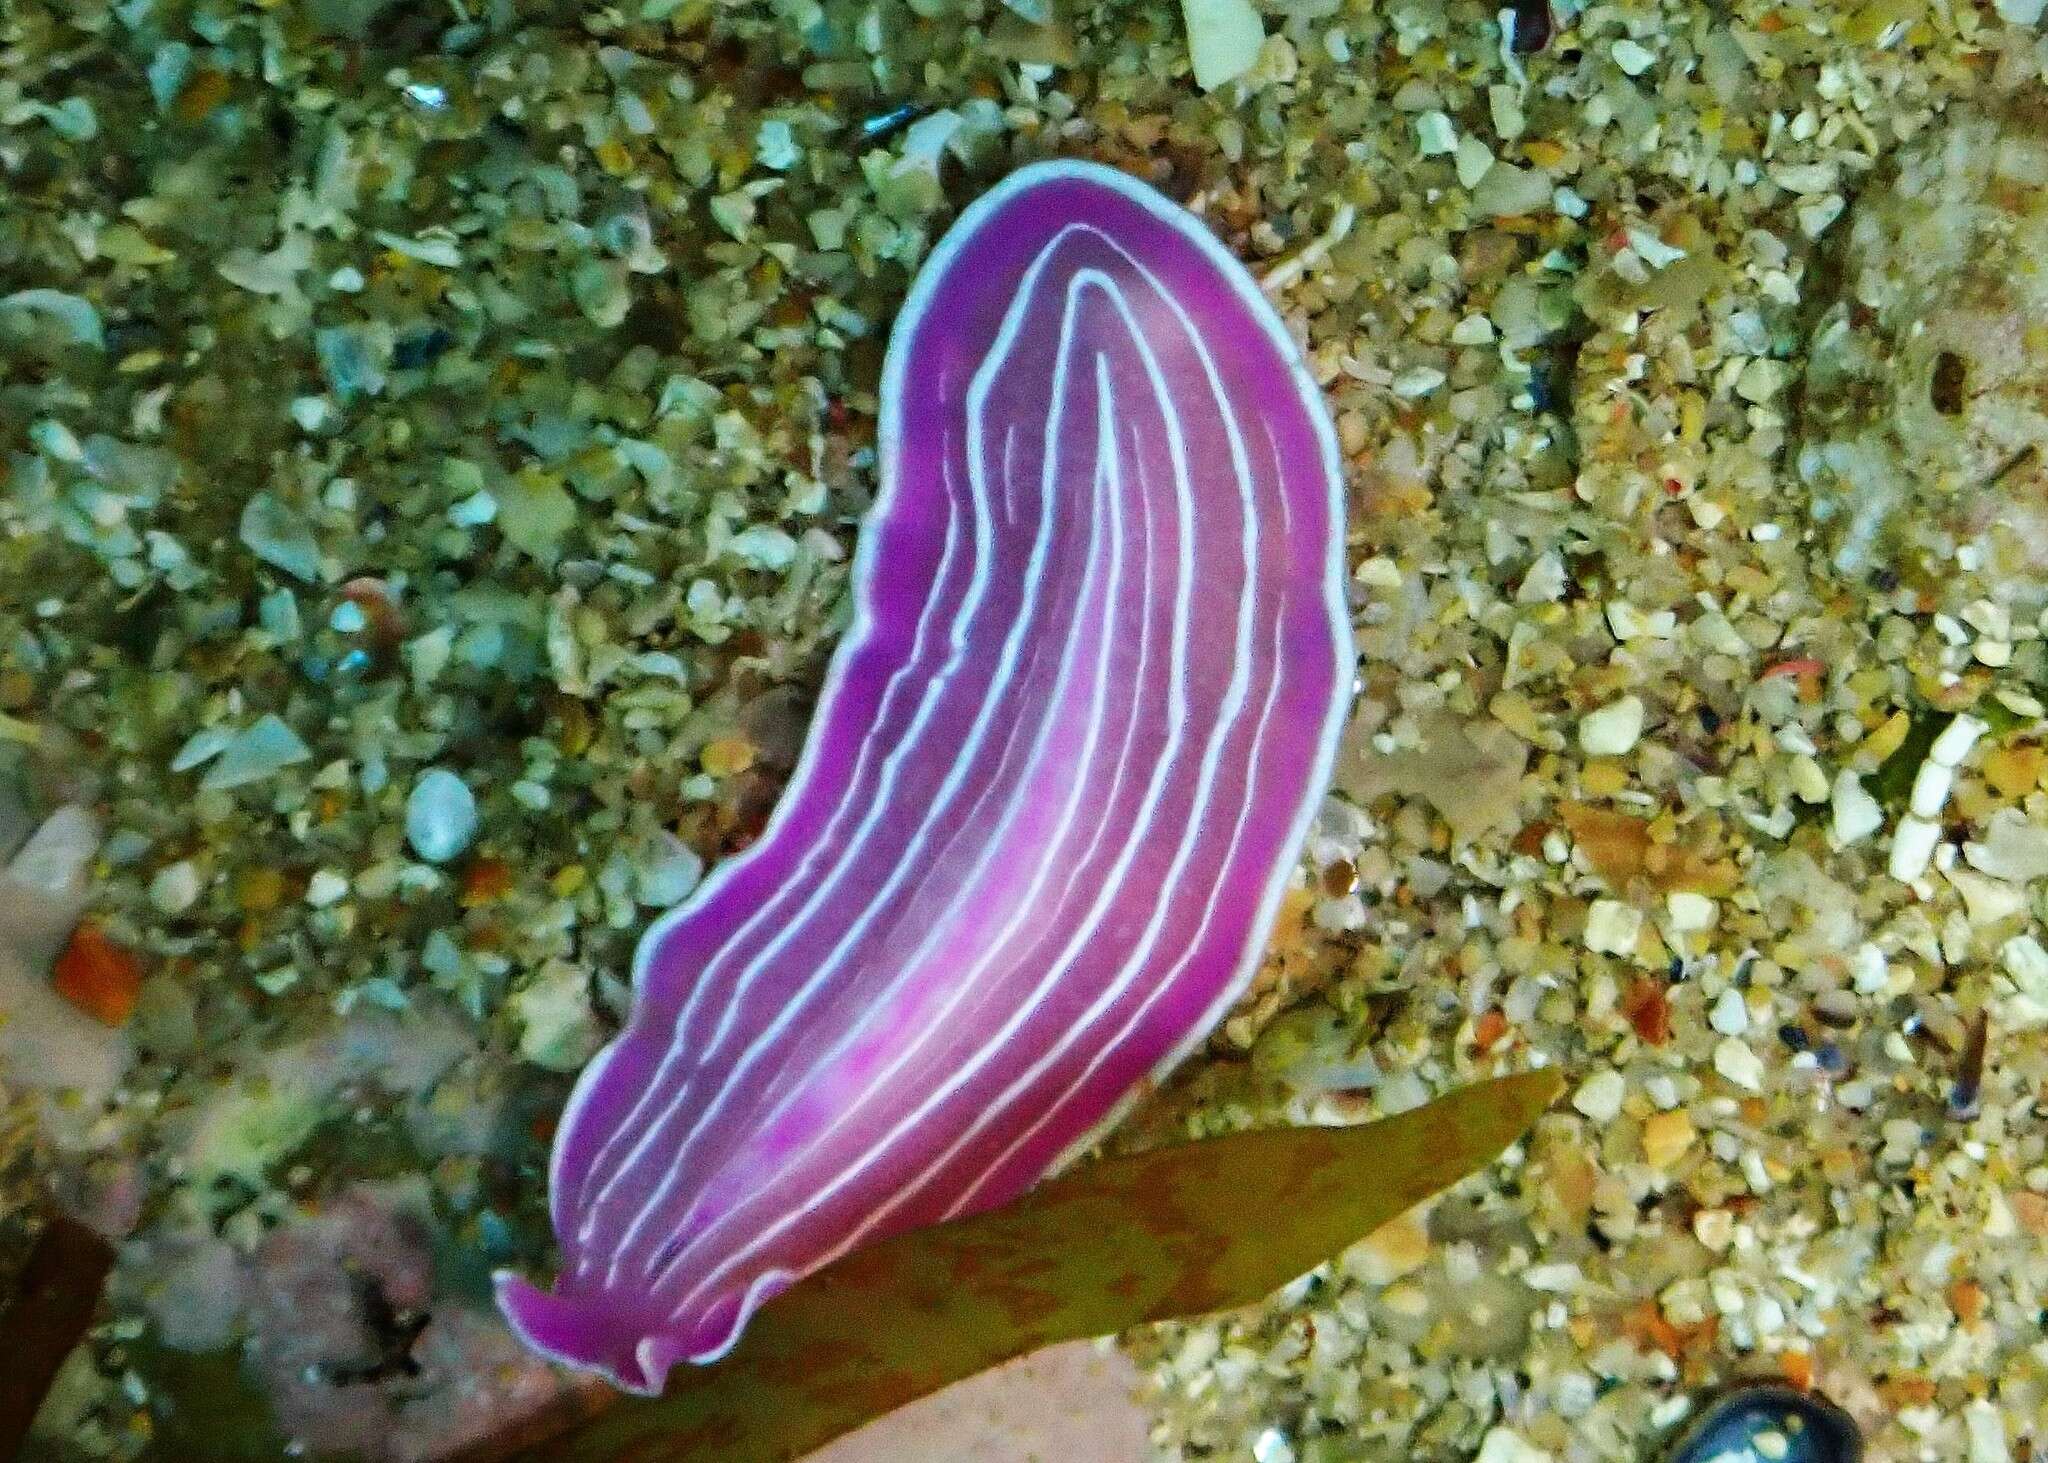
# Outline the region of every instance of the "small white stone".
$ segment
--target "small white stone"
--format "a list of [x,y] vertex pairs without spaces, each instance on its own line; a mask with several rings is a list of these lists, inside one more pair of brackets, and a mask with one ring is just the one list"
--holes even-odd
[[2014,25],[2032,25],[2038,23],[2048,6],[2048,0],[1994,0],[1994,8],[2002,20]]
[[1506,1427],[1494,1427],[1484,1437],[1474,1463],[1552,1463],[1553,1454],[1535,1447]]
[[1353,572],[1354,579],[1361,584],[1380,589],[1395,590],[1401,587],[1403,579],[1398,563],[1382,555],[1376,555],[1361,562]]
[[1253,1463],[1296,1463],[1296,1454],[1286,1434],[1278,1428],[1268,1427],[1254,1441],[1252,1449]]
[[1883,991],[1889,984],[1889,964],[1884,951],[1874,943],[1866,942],[1858,947],[1850,956],[1850,968],[1853,985],[1857,992],[1868,995]]
[[1463,317],[1452,329],[1450,337],[1454,343],[1465,345],[1488,345],[1495,339],[1495,331],[1491,320],[1483,314],[1471,314]]
[[1845,846],[1858,842],[1874,833],[1882,826],[1883,816],[1881,805],[1863,788],[1860,778],[1853,772],[1845,769],[1838,774],[1833,784],[1831,801],[1833,833],[1837,842]]
[[1689,1416],[1693,1408],[1693,1403],[1690,1397],[1682,1393],[1661,1399],[1652,1407],[1649,1416],[1651,1426],[1660,1431],[1668,1430]]
[[1926,872],[1940,835],[1939,824],[1910,815],[1901,818],[1895,830],[1889,858],[1888,873],[1901,882],[1910,882]]
[[1483,141],[1469,134],[1460,139],[1455,152],[1455,168],[1461,185],[1468,189],[1475,187],[1493,166],[1495,161],[1494,155]]
[[1667,610],[1644,612],[1628,601],[1614,600],[1605,605],[1605,615],[1611,632],[1617,640],[1650,639],[1668,639],[1676,632],[1676,618],[1674,612]]
[[1704,931],[1712,928],[1717,921],[1717,906],[1712,899],[1691,891],[1675,891],[1667,895],[1666,906],[1671,927],[1675,932],[1688,933]]
[[1751,1049],[1739,1038],[1729,1037],[1717,1044],[1713,1058],[1715,1069],[1730,1082],[1749,1091],[1761,1091],[1764,1074],[1763,1064]]
[[1598,1398],[1597,1385],[1593,1377],[1586,1372],[1572,1371],[1559,1376],[1555,1382],[1553,1404],[1560,1415],[1567,1418],[1582,1417],[1591,1410]]
[[1965,606],[1960,613],[1961,619],[1983,635],[1996,640],[2011,640],[2011,615],[2006,608],[1988,599],[1978,599]]
[[1580,1113],[1597,1123],[1608,1123],[1618,1116],[1626,1090],[1626,1082],[1621,1073],[1611,1068],[1605,1068],[1593,1074],[1573,1093],[1572,1104]]
[[[1753,357],[1742,369],[1735,382],[1736,393],[1753,404],[1762,405],[1773,399],[1792,378],[1793,372],[1786,363],[1767,357]],[[1767,539],[1754,530],[1752,536],[1759,542],[1773,541],[1782,535],[1776,524],[1758,524],[1757,529],[1770,528],[1774,530]]]
[[1631,228],[1626,232],[1630,247],[1652,269],[1663,269],[1688,256],[1685,249],[1665,243],[1659,236],[1645,228]]
[[1457,146],[1457,135],[1455,127],[1446,113],[1439,109],[1422,112],[1415,120],[1418,152],[1422,157],[1453,154]]
[[444,769],[433,769],[417,780],[406,803],[406,838],[420,858],[430,863],[445,863],[465,851],[476,834],[479,818],[474,795],[459,776]]
[[2019,934],[2007,940],[2000,950],[2001,961],[2021,992],[2036,1001],[2048,1004],[2048,951],[2033,934]]
[[308,904],[316,908],[326,908],[336,903],[348,893],[349,885],[345,878],[331,870],[322,869],[315,872],[309,881],[305,898]]
[[755,141],[756,155],[762,166],[778,171],[788,171],[800,158],[800,149],[796,143],[790,123],[781,118],[771,118],[762,122],[757,130]]
[[1631,38],[1624,38],[1615,42],[1610,49],[1611,57],[1624,73],[1632,77],[1641,75],[1656,62],[1656,54]]
[[1812,163],[1781,163],[1769,168],[1769,175],[1772,181],[1791,192],[1806,195],[1824,194],[1834,189],[1839,180],[1839,168],[1831,162]]
[[1566,569],[1561,555],[1555,550],[1546,550],[1531,563],[1515,593],[1516,602],[1524,605],[1553,602],[1561,597],[1567,581]]
[[166,866],[154,876],[149,887],[149,897],[154,907],[165,914],[176,915],[190,909],[197,900],[201,891],[201,881],[196,867],[189,859]]
[[1569,1261],[1532,1266],[1521,1274],[1523,1283],[1533,1290],[1556,1294],[1569,1294],[1580,1288],[1584,1282],[1583,1272],[1577,1264]]
[[1816,239],[1838,219],[1846,208],[1846,201],[1840,193],[1831,193],[1823,197],[1804,201],[1795,210],[1802,232],[1808,239]]
[[488,524],[496,518],[498,511],[497,500],[486,490],[479,491],[451,505],[447,513],[449,520],[459,527],[474,527]]
[[2024,913],[2028,907],[2025,888],[1980,873],[1968,868],[1950,867],[1944,871],[1946,878],[1962,897],[1966,916],[1971,925],[1990,926]]
[[1643,730],[1645,711],[1642,701],[1631,693],[1586,715],[1579,724],[1578,735],[1582,750],[1589,756],[1615,756],[1624,754],[1634,747]]
[[1613,900],[1595,900],[1588,911],[1585,928],[1585,943],[1590,950],[1626,956],[1633,954],[1640,935],[1643,921],[1642,913],[1632,906]]
[[1987,723],[1969,714],[1959,714],[1950,721],[1935,739],[1929,750],[1929,760],[1952,769],[1960,766],[1976,743],[1989,728]]
[[1732,1037],[1744,1035],[1750,1027],[1749,1014],[1746,1002],[1741,992],[1732,986],[1722,992],[1710,1009],[1709,1024],[1717,1033]]
[[651,907],[668,908],[680,903],[700,882],[704,867],[702,857],[670,831],[662,830],[657,833],[636,871],[636,897],[640,903]]
[[1936,762],[1931,756],[1918,770],[1911,791],[1909,806],[1912,814],[1922,819],[1936,819],[1946,805],[1954,780],[1954,769]]
[[1428,395],[1443,385],[1447,375],[1438,368],[1427,366],[1415,366],[1402,371],[1392,379],[1391,388],[1396,396],[1406,399],[1413,399]]
[[1257,62],[1266,38],[1262,20],[1249,0],[1181,0],[1194,79],[1202,90],[1212,90],[1247,72]]
[[1963,1410],[1963,1420],[1969,1442],[1968,1463],[2010,1463],[2011,1456],[2003,1421],[1996,1406],[1988,1401],[1979,1399],[1968,1403]]

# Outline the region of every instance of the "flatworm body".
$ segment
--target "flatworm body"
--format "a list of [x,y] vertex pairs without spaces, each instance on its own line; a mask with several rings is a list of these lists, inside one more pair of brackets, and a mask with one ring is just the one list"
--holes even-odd
[[1142,1081],[1177,1061],[1218,1020],[1253,972],[1331,762],[1354,665],[1343,593],[1340,462],[1325,408],[1285,328],[1244,269],[1193,216],[1121,172],[1059,161],[1016,172],[968,209],[921,270],[892,336],[881,396],[880,491],[856,559],[856,618],[833,662],[800,766],[766,833],[643,940],[629,1026],[585,1071],[560,1125],[549,1182],[562,1263],[552,1293],[501,1276],[500,1305],[531,1345],[637,1392],[657,1391],[674,1362],[715,1360],[766,1298],[863,1242],[1007,1202],[1098,1132]]

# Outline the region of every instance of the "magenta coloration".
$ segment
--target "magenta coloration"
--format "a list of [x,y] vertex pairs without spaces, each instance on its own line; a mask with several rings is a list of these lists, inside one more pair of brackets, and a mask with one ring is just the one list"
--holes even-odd
[[881,395],[881,490],[856,560],[857,616],[834,660],[799,769],[767,832],[643,940],[629,1026],[585,1071],[559,1128],[550,1185],[562,1263],[553,1293],[501,1276],[500,1304],[534,1347],[637,1392],[657,1391],[676,1360],[715,1360],[765,1298],[862,1243],[1015,1198],[1096,1133],[1143,1080],[1175,1062],[1217,1021],[1253,972],[1331,762],[1354,664],[1343,593],[1340,461],[1325,407],[1284,327],[1247,273],[1194,217],[1120,172],[1059,161],[1020,170],[967,210],[921,270],[893,333]]

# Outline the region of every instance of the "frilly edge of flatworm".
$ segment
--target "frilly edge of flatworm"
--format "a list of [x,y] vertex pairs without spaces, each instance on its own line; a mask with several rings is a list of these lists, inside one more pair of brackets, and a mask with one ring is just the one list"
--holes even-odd
[[[1145,1088],[1144,1076],[1156,1079],[1185,1058],[1236,1000],[1264,956],[1265,944],[1322,790],[1328,785],[1355,664],[1346,594],[1343,594],[1343,486],[1341,486],[1341,460],[1321,395],[1283,322],[1243,265],[1196,217],[1124,173],[1089,162],[1042,162],[1012,173],[966,209],[922,265],[892,332],[884,371],[878,442],[881,443],[881,489],[865,521],[851,576],[854,578],[854,618],[826,675],[804,751],[790,786],[755,844],[723,865],[681,906],[663,916],[646,931],[634,961],[635,1009],[626,1029],[587,1066],[562,1114],[549,1176],[557,1236],[563,1238],[563,1275],[554,1294],[533,1287],[514,1273],[498,1276],[498,1300],[522,1339],[567,1366],[595,1369],[630,1391],[657,1392],[674,1362],[708,1363],[736,1344],[741,1328],[769,1296],[834,1259],[857,1242],[992,1205],[1020,1193],[1021,1188],[1089,1145]],[[706,1072],[712,1067],[707,1053],[725,1053],[728,1024],[750,993],[744,979],[757,975],[766,980],[762,956],[755,957],[745,971],[741,971],[741,984],[727,998],[727,1007],[716,1032],[708,1033],[709,1016],[697,1028],[689,1024],[701,991],[688,988],[688,977],[675,972],[688,963],[688,952],[677,946],[688,934],[690,922],[716,906],[735,881],[752,878],[766,858],[791,864],[791,869],[767,869],[782,876],[794,872],[806,857],[782,847],[789,824],[805,804],[814,780],[829,787],[844,769],[847,751],[833,752],[826,742],[846,742],[848,728],[838,725],[837,711],[848,696],[850,669],[866,654],[873,654],[877,634],[904,637],[901,625],[886,625],[878,600],[887,594],[887,579],[892,571],[885,559],[892,534],[902,530],[905,492],[924,492],[928,486],[905,490],[905,433],[935,434],[920,418],[905,422],[905,413],[919,405],[904,401],[914,345],[923,343],[929,310],[942,289],[966,288],[952,278],[956,258],[981,243],[998,254],[1005,245],[983,241],[988,221],[1034,189],[1051,189],[1057,196],[1063,184],[1080,184],[1082,192],[1100,188],[1106,195],[1095,201],[1111,214],[1135,204],[1146,220],[1139,235],[1152,225],[1164,225],[1179,242],[1191,246],[1214,278],[1194,281],[1199,290],[1225,285],[1218,298],[1230,301],[1266,338],[1263,347],[1250,349],[1251,365],[1231,365],[1232,371],[1263,386],[1283,375],[1290,395],[1273,388],[1252,413],[1264,425],[1274,468],[1272,483],[1283,515],[1300,510],[1307,498],[1290,498],[1290,494],[1308,494],[1316,485],[1328,496],[1311,515],[1322,530],[1319,560],[1296,552],[1302,532],[1284,517],[1272,542],[1261,541],[1251,492],[1258,486],[1248,453],[1241,444],[1234,408],[1223,410],[1221,427],[1203,423],[1197,429],[1178,410],[1179,400],[1167,400],[1163,394],[1150,401],[1167,415],[1161,422],[1173,440],[1177,519],[1161,513],[1163,543],[1179,543],[1182,592],[1174,605],[1174,636],[1160,638],[1181,678],[1166,678],[1164,725],[1175,727],[1162,766],[1171,766],[1180,733],[1176,716],[1186,714],[1186,658],[1202,654],[1188,650],[1190,571],[1196,538],[1205,552],[1215,553],[1203,534],[1221,538],[1221,531],[1205,530],[1185,510],[1195,507],[1189,479],[1215,469],[1213,464],[1187,462],[1183,436],[1226,431],[1233,445],[1230,470],[1240,500],[1228,500],[1223,511],[1235,510],[1243,520],[1243,586],[1237,592],[1238,634],[1231,683],[1249,676],[1249,666],[1264,656],[1269,659],[1272,684],[1265,685],[1266,703],[1255,723],[1249,723],[1249,701],[1241,695],[1220,727],[1207,729],[1210,760],[1221,758],[1221,748],[1248,723],[1249,743],[1243,751],[1242,788],[1246,805],[1229,836],[1210,835],[1210,845],[1222,838],[1221,849],[1204,850],[1204,854],[1217,854],[1217,882],[1228,883],[1232,874],[1241,883],[1241,904],[1251,906],[1255,892],[1255,911],[1242,927],[1225,917],[1225,933],[1210,939],[1210,945],[1202,945],[1214,912],[1203,912],[1181,965],[1157,975],[1158,994],[1177,994],[1181,985],[1201,994],[1214,984],[1214,998],[1207,1000],[1195,1017],[1179,1016],[1170,1024],[1177,1036],[1149,1066],[1124,1076],[1124,1067],[1111,1071],[1121,1083],[1117,1096],[1107,1102],[1072,1102],[1120,1042],[1124,1043],[1147,1015],[1148,1002],[1137,1001],[1138,1008],[1094,1063],[1052,1103],[1066,1115],[1068,1105],[1080,1110],[1070,1114],[1075,1123],[1087,1119],[1084,1130],[1052,1134],[1065,1139],[1055,1153],[1023,1155],[1033,1159],[1028,1173],[1011,1172],[1020,1166],[1018,1142],[1005,1149],[961,1194],[947,1190],[946,1179],[958,1188],[958,1180],[946,1174],[948,1164],[959,1164],[963,1146],[948,1147],[929,1168],[917,1172],[910,1183],[918,1203],[924,1203],[931,1213],[907,1213],[876,1229],[882,1219],[852,1225],[852,1234],[829,1242],[813,1235],[815,1253],[807,1251],[796,1264],[763,1264],[756,1269],[716,1268],[715,1277],[732,1277],[723,1289],[708,1289],[704,1282],[689,1290],[683,1306],[668,1310],[673,1293],[661,1289],[676,1281],[676,1263],[695,1250],[699,1239],[720,1226],[727,1214],[743,1210],[765,1188],[791,1182],[791,1165],[774,1168],[786,1156],[786,1147],[810,1135],[799,1119],[823,1121],[823,1133],[794,1160],[800,1166],[842,1122],[838,1109],[828,1109],[829,1121],[819,1119],[817,1104],[849,1095],[846,1086],[828,1085],[859,1073],[858,1060],[868,1053],[864,1038],[881,1044],[881,1053],[887,1055],[887,1038],[892,1032],[915,1052],[925,1037],[902,1037],[920,1013],[916,1002],[925,989],[909,990],[911,976],[884,990],[878,1010],[863,1009],[841,1045],[832,1047],[822,1060],[832,1064],[825,1092],[810,1092],[806,1076],[788,1076],[782,1089],[773,1085],[787,1070],[761,1077],[762,1091],[752,1098],[759,1107],[774,1101],[765,1128],[701,1140],[712,1146],[718,1141],[745,1143],[745,1154],[758,1168],[744,1168],[737,1174],[716,1165],[731,1160],[731,1149],[722,1149],[708,1174],[697,1174],[695,1195],[672,1227],[640,1234],[656,1212],[668,1215],[689,1196],[675,1189],[685,1168],[681,1161],[666,1170],[655,1170],[649,1143],[671,1130],[667,1128],[681,1111],[683,1094],[657,1115],[647,1113],[650,1092],[666,1092],[661,1077],[672,1085]],[[1097,340],[1094,402],[1096,402],[1096,424],[1078,429],[1096,432],[1096,488],[1093,490],[1099,507],[1107,493],[1112,514],[1120,514],[1123,471],[1134,473],[1139,487],[1136,512],[1144,514],[1143,529],[1151,531],[1154,498],[1146,498],[1143,458],[1160,447],[1147,447],[1136,425],[1130,442],[1130,463],[1125,464],[1119,436],[1125,419],[1119,416],[1121,383],[1108,375],[1108,346]],[[1059,332],[1051,347],[1053,400],[1047,404],[1047,426],[1035,447],[1025,444],[1042,455],[1038,539],[1034,539],[1034,548],[1048,536],[1055,499],[1053,464],[1071,450],[1063,433],[1075,429],[1062,423],[1068,393],[1083,393],[1064,370],[1070,330],[1080,330],[1077,280],[1101,270],[1077,270],[1074,276],[1061,277],[1069,289]],[[1278,736],[1294,736],[1299,742],[1300,780],[1289,774],[1297,768],[1281,771],[1282,787],[1270,790],[1271,778],[1256,782],[1252,773],[1261,768],[1256,753],[1266,749],[1267,724],[1282,699],[1282,683],[1288,693],[1288,710],[1311,712],[1290,728],[1285,718],[1277,722]],[[1272,560],[1295,570],[1315,569],[1315,578],[1297,578],[1272,587],[1274,594],[1283,594],[1287,607],[1274,609],[1271,645],[1252,645],[1248,626],[1253,618],[1252,576]],[[1129,262],[1130,269],[1172,307],[1209,374],[1203,378],[1209,391],[1225,392],[1225,378],[1213,367],[1201,331],[1165,285],[1102,229],[1094,229],[1094,239]],[[1260,860],[1264,884],[1238,868],[1250,804],[1265,799],[1275,803],[1251,843],[1272,850],[1270,869]],[[741,1079],[720,1068],[701,1080],[724,1083],[694,1127],[681,1135],[679,1152],[686,1155],[703,1134],[720,1126],[711,1121]],[[832,1223],[825,1201],[834,1197],[839,1185],[827,1187],[821,1195],[802,1193],[793,1199],[793,1213],[784,1216],[779,1225],[804,1225],[814,1213],[827,1213],[826,1224]],[[1074,230],[1071,226],[1044,238],[1025,273],[1018,279],[1018,298],[1035,289],[1036,270]],[[896,1156],[889,1147],[902,1125],[884,1135],[878,1145],[858,1149],[859,1165],[827,1173],[844,1183],[880,1156]],[[1142,704],[1150,682],[1137,682],[1125,711],[1124,750],[1129,751],[1148,707]],[[1100,557],[1092,536],[1076,603],[1084,611],[1093,607]],[[1078,1028],[1088,1035],[1099,1035],[1093,1022],[1113,1011],[1101,1001],[1130,995],[1130,986],[1117,986],[1080,1015]],[[1123,543],[1118,534],[1120,515],[1109,530],[1115,567],[1110,570],[1110,592],[1102,594],[1103,607],[1118,607],[1123,602],[1113,597],[1119,585]],[[1196,774],[1196,825],[1215,807],[1208,759]],[[1232,955],[1221,982],[1185,974],[1202,955]],[[1153,363],[1153,344],[1139,330],[1136,317],[1124,312],[1124,326],[1130,330],[1130,346],[1146,363]],[[628,1216],[621,1237],[609,1233],[618,1226],[618,1212],[601,1222],[596,1216],[605,1203],[640,1206]],[[1158,618],[1147,600],[1137,600],[1140,639],[1147,646],[1153,638],[1153,621]],[[1085,921],[1077,938],[1090,938],[1097,946],[1111,939],[1101,918]],[[1327,667],[1308,663],[1291,655],[1295,642],[1314,643],[1317,656],[1328,653]],[[1094,947],[1070,947],[1052,964],[1056,975],[1071,963],[1081,963]],[[1189,850],[1198,842],[1198,828],[1182,834],[1182,849],[1168,875],[1182,874]],[[685,1063],[684,1038],[713,1036],[694,1049],[696,1063],[693,1074],[681,1074],[678,1065]],[[1064,772],[1071,779],[1074,800],[1094,774],[1094,767]],[[600,1089],[625,1088],[632,1096],[606,1091],[613,1106],[625,1106],[625,1113],[599,1113]],[[1102,695],[1110,695],[1110,652],[1102,652],[1098,680]],[[975,531],[988,531],[987,510],[994,504],[977,494]],[[939,561],[930,590],[932,601],[943,596],[946,561]],[[1009,1050],[1004,1041],[969,1048],[971,1055],[984,1062],[995,1049]],[[653,1052],[649,1028],[668,1021],[666,1043]],[[1072,651],[1061,654],[1056,693],[1065,689]],[[976,739],[968,741],[956,760],[974,761],[984,750]],[[1156,826],[1160,806],[1148,796],[1141,808],[1149,826]],[[1028,1128],[1025,1138],[1043,1129],[1047,1119],[1031,1122],[1028,1112],[1013,1125]],[[938,474],[948,485],[952,447],[943,447]],[[1006,805],[1006,822],[997,828],[996,842],[1009,830],[1014,805],[1023,799],[1021,794]],[[1006,492],[1015,485],[1008,464],[1008,437],[1001,467]],[[1104,295],[1123,310],[1121,285],[1104,285]],[[997,350],[1011,350],[1001,333],[986,343],[991,360]],[[1033,759],[1018,777],[1038,769],[1035,759],[1051,730],[1042,729]],[[970,392],[964,406],[979,428],[980,406]],[[1074,888],[1072,879],[1048,917],[1065,915],[1065,897]],[[1026,601],[1026,620],[1038,613],[1038,587]],[[1008,768],[1008,748],[1004,750],[990,776],[1001,775]],[[997,695],[997,684],[1009,688],[990,671],[986,699]],[[877,1092],[877,1086],[860,1086],[857,1091],[860,1105]],[[713,949],[713,959],[728,959],[731,939]],[[1052,995],[1051,978],[1030,993],[1035,998]],[[948,544],[952,538],[953,498],[946,500]],[[835,1013],[826,1010],[823,1038],[841,1034],[829,1025]],[[846,946],[843,940],[827,951],[827,968]],[[901,1198],[882,1203],[883,1214],[901,1210]],[[1118,773],[1107,791],[1128,795]],[[1011,1103],[1021,1086],[1005,1087],[1000,1099]],[[1166,391],[1165,374],[1151,379],[1154,392]],[[970,564],[977,583],[986,570],[979,559]],[[1114,631],[1130,632],[1130,626],[1119,621],[1104,621]],[[752,1237],[738,1246],[744,1252],[759,1254]],[[668,961],[663,982],[653,976],[657,963]],[[1145,559],[1145,588],[1151,587],[1152,559]],[[1136,957],[1137,973],[1142,973],[1149,945]],[[1096,843],[1085,850],[1081,870],[1096,854]],[[1138,548],[1153,552],[1153,537],[1148,532]],[[738,1069],[753,1058],[758,1046],[742,1053]],[[877,697],[877,718],[887,711],[887,697]],[[923,827],[912,852],[926,852]],[[1291,458],[1280,445],[1280,433],[1290,437]],[[681,1006],[678,1011],[653,1012],[651,1005]],[[1060,988],[1066,998],[1091,994],[1085,986],[1078,993]],[[978,716],[972,728],[977,736],[987,718]],[[1046,728],[1056,720],[1050,710],[1041,717]],[[1228,937],[1230,928],[1241,928],[1243,940]],[[1166,772],[1149,772],[1155,788]],[[940,367],[940,399],[946,386],[944,367]],[[1251,554],[1256,549],[1269,556],[1254,563]],[[1076,1055],[1057,1042],[1057,1055]],[[617,1199],[614,1190],[627,1187],[627,1198]],[[645,1289],[637,1291],[634,1281],[645,1276]],[[1229,395],[1219,395],[1218,404],[1232,404]],[[969,1137],[982,1133],[981,1125],[971,1127]],[[912,628],[923,633],[923,615]],[[713,981],[696,981],[696,988],[707,988]],[[828,989],[818,1002],[830,1006]],[[919,371],[930,371],[930,363],[918,362]],[[1119,863],[1116,873],[1130,869],[1130,863]],[[1176,246],[1156,244],[1167,252],[1176,252]],[[1160,1043],[1146,1043],[1145,1056]],[[1139,670],[1145,670],[1145,654],[1139,656]],[[977,809],[967,809],[970,827]],[[812,1000],[813,990],[802,992],[803,1000]],[[1127,960],[1114,974],[1134,966]],[[709,1092],[693,1092],[699,1103]],[[664,1244],[653,1244],[662,1234],[669,1236]],[[1299,476],[1306,485],[1289,488]],[[610,1119],[610,1128],[591,1119]],[[946,1006],[939,1016],[947,1016],[955,1006]],[[940,697],[940,691],[926,693],[928,699]],[[910,1118],[926,1115],[927,1105]],[[687,1301],[703,1299],[693,1310]],[[684,1322],[685,1308],[695,1323]],[[941,670],[950,670],[956,662],[946,662]],[[987,472],[987,461],[981,461],[979,471]],[[944,355],[944,342],[933,348]],[[662,1154],[669,1154],[668,1142],[662,1145]],[[1289,418],[1275,429],[1274,420]],[[1153,904],[1170,904],[1156,896]],[[862,1141],[857,1135],[841,1143]],[[1176,768],[1186,782],[1186,769]],[[911,731],[918,731],[918,721],[911,723]],[[651,1195],[643,1195],[641,1188],[651,1188]],[[1036,572],[1035,558],[1027,569]],[[596,1270],[603,1269],[602,1279],[596,1279]],[[804,906],[807,917],[815,906]],[[744,1180],[761,1180],[757,1187]],[[956,1030],[945,1034],[966,1037]],[[896,1075],[893,1067],[883,1078]],[[1161,1018],[1153,1018],[1153,1025],[1161,1025]],[[954,1087],[943,1095],[950,1100]],[[1283,590],[1295,590],[1287,599]],[[605,1174],[597,1183],[593,1174]],[[1065,837],[1069,824],[1059,830]]]

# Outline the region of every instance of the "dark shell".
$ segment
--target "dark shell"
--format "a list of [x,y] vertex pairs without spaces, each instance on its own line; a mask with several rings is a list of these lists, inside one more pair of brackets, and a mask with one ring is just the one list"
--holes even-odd
[[[1733,1388],[1716,1399],[1681,1437],[1669,1456],[1669,1463],[1731,1463],[1738,1460],[1773,1458],[1785,1463],[1862,1463],[1863,1447],[1859,1430],[1848,1414],[1820,1395],[1777,1384],[1755,1384]],[[1753,1445],[1768,1432],[1781,1435],[1788,1446],[1782,1453],[1774,1448],[1768,1452]]]
[[1514,26],[1512,49],[1516,54],[1527,55],[1542,51],[1548,44],[1554,32],[1554,21],[1549,0],[1513,0]]

